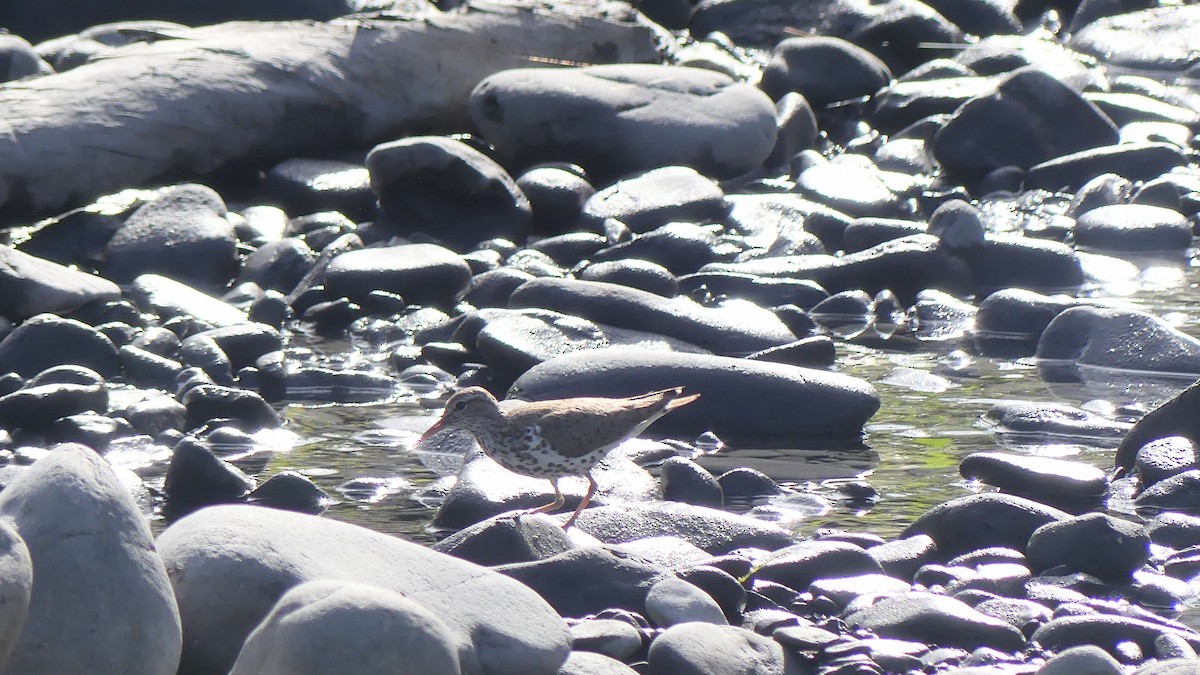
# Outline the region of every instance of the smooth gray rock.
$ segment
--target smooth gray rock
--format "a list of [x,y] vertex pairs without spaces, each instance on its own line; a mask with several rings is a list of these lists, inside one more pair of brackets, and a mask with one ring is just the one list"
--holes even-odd
[[366,158],[372,189],[379,198],[381,214],[377,222],[406,235],[414,231],[425,232],[457,250],[466,251],[483,241],[497,237],[520,243],[529,235],[532,219],[530,203],[511,176],[494,160],[463,142],[450,138],[431,136],[416,136],[378,145],[369,152]]
[[1037,670],[1036,675],[1122,675],[1125,671],[1117,661],[1101,648],[1091,645],[1083,645],[1064,650],[1046,662],[1042,667]]
[[1045,502],[1056,503],[1091,500],[1099,502],[1104,496],[1108,485],[1107,473],[1085,462],[1064,460],[1050,457],[1040,457],[1014,453],[980,452],[969,455],[960,462],[959,473],[968,480],[976,479],[1009,493]]
[[1163,207],[1138,204],[1118,204],[1092,209],[1078,216],[1074,232],[1075,241],[1079,246],[1111,251],[1117,253],[1182,251],[1190,246],[1193,238],[1192,227],[1187,218],[1177,211]]
[[604,221],[609,218],[617,219],[635,233],[644,233],[672,222],[721,222],[728,210],[723,191],[716,182],[685,166],[665,166],[621,180],[596,193],[584,204],[582,214],[592,229],[602,230]]
[[362,164],[337,160],[294,157],[277,164],[266,172],[261,187],[261,199],[270,203],[277,203],[292,215],[309,214],[325,211],[337,211],[356,221],[368,220],[373,216],[376,206],[376,198],[371,189],[369,172]]
[[1187,165],[1187,158],[1180,148],[1169,143],[1153,142],[1129,142],[1103,146],[1080,151],[1053,158],[1031,167],[1026,175],[1025,188],[1064,191],[1075,190],[1096,176],[1108,173],[1116,174],[1131,181],[1151,181],[1174,168]]
[[1166,7],[1162,6],[1098,19],[1072,35],[1069,44],[1072,48],[1091,55],[1109,59],[1113,65],[1140,70],[1155,70],[1170,73],[1183,71],[1194,64],[1194,35],[1200,24],[1200,8],[1193,6]]
[[410,244],[381,248],[369,248],[346,252],[332,259],[326,271],[326,288],[333,297],[345,296],[356,302],[363,302],[371,291],[380,290],[398,294],[410,303],[448,307],[460,300],[467,291],[472,277],[470,268],[458,255],[443,247],[431,244]]
[[431,549],[484,566],[524,562],[548,558],[571,549],[575,546],[556,520],[542,514],[532,514],[513,517],[503,516],[491,518],[465,528],[437,542]]
[[743,628],[702,623],[686,623],[672,627],[657,637],[651,645],[648,656],[649,672],[653,675],[784,675],[784,650],[779,643]]
[[66,313],[90,302],[115,299],[120,296],[120,288],[114,283],[102,277],[84,273],[6,246],[0,246],[0,316],[13,320],[23,319],[44,313]]
[[19,639],[30,605],[33,588],[33,568],[28,548],[14,528],[5,521],[0,521],[0,597],[5,600],[0,605],[0,672],[4,672],[4,667]]
[[1138,453],[1142,447],[1153,441],[1173,436],[1180,436],[1188,439],[1194,444],[1200,443],[1200,416],[1193,414],[1200,402],[1200,382],[1188,387],[1175,396],[1144,415],[1125,436],[1117,450],[1113,463],[1122,474],[1133,468]]
[[318,675],[336,672],[345,675],[376,675],[382,672],[417,675],[460,675],[460,666],[454,634],[442,621],[425,607],[397,593],[370,585],[336,580],[302,583],[285,593],[247,639],[229,675]]
[[1023,551],[1031,534],[1038,528],[1048,523],[1069,519],[1069,513],[1020,497],[995,493],[984,493],[957,498],[938,505],[923,514],[905,529],[901,536],[906,537],[926,533],[934,539],[940,552],[949,558],[981,548],[1003,546]]
[[520,166],[545,161],[568,161],[579,165],[602,180],[669,165],[686,165],[714,178],[736,177],[756,167],[770,154],[776,139],[774,105],[761,91],[716,72],[692,68],[644,64],[591,66],[582,68],[526,68],[500,72],[482,80],[471,95],[470,117],[497,150]]
[[570,636],[560,617],[529,589],[484,568],[429,550],[422,546],[345,523],[272,509],[246,506],[217,506],[200,511],[173,524],[159,538],[158,545],[174,586],[186,629],[181,675],[223,672],[233,665],[241,644],[287,590],[308,581],[335,580],[364,584],[400,594],[425,608],[448,626],[464,673],[491,673],[516,675],[555,674],[570,649]]
[[518,288],[509,299],[512,308],[541,308],[568,314],[611,326],[651,332],[691,343],[716,353],[735,354],[755,351],[791,342],[797,339],[778,318],[767,310],[753,306],[727,307],[705,307],[685,297],[668,299],[649,292],[601,282],[544,278],[531,281]]
[[193,318],[212,327],[230,326],[247,321],[246,314],[229,304],[221,300],[173,279],[155,274],[145,274],[134,279],[130,291],[131,296],[143,310],[156,312],[163,320],[179,316]]
[[[615,259],[589,263],[577,277],[587,281],[608,282],[640,289],[670,298],[678,294],[679,286],[674,274],[671,270],[659,263],[637,257],[621,258],[623,243],[603,250],[602,255],[606,258],[617,256]],[[687,246],[698,244],[703,247],[705,253],[711,252],[706,242],[688,241]],[[652,238],[640,238],[627,243],[635,246]],[[643,248],[642,252],[654,257],[657,252]],[[629,254],[635,254],[640,251],[629,249]],[[686,241],[681,238],[675,241]],[[666,225],[662,230],[670,228]],[[709,261],[705,254],[705,262]],[[668,257],[672,253],[667,251]]]
[[702,395],[699,400],[664,417],[652,427],[657,431],[693,437],[708,430],[732,443],[803,437],[851,438],[860,435],[862,426],[878,408],[877,394],[867,382],[841,374],[786,365],[715,356],[663,352],[643,354],[610,350],[596,350],[557,357],[530,369],[515,382],[509,395],[528,401],[579,396],[627,396],[668,386],[684,386],[688,391]]
[[1019,401],[1002,401],[993,405],[984,415],[985,422],[992,426],[994,432],[1000,434],[1027,435],[1037,437],[1072,439],[1094,439],[1101,440],[1121,438],[1129,431],[1131,424],[1109,419],[1088,411],[1064,404],[1049,402]]
[[873,95],[891,80],[891,72],[881,60],[869,51],[839,38],[814,36],[810,37],[785,39],[776,45],[770,60],[764,70],[760,87],[776,101],[789,92],[798,92],[814,107],[821,109],[830,104]]
[[234,227],[226,217],[226,207],[219,194],[204,185],[184,184],[165,189],[157,198],[141,207],[129,217],[108,243],[103,268],[107,276],[119,283],[130,283],[138,276],[149,273],[161,274],[184,283],[215,290],[222,288],[237,273],[238,263]]
[[886,598],[873,605],[852,614],[846,620],[849,625],[869,629],[881,637],[915,641],[970,650],[987,647],[1007,652],[1019,650],[1025,645],[1025,639],[1017,629],[1002,621],[985,615],[956,599],[927,592],[911,592]]
[[776,551],[751,573],[753,579],[779,583],[802,593],[816,580],[821,579],[883,573],[882,568],[865,550],[852,544],[842,542],[806,541]]
[[642,631],[625,621],[610,619],[587,619],[571,625],[572,648],[575,652],[584,651],[601,654],[620,661],[626,661],[636,654],[642,647],[644,638]]
[[1157,510],[1172,510],[1192,512],[1200,506],[1200,470],[1193,468],[1163,479],[1143,490],[1135,500],[1136,507]]
[[713,509],[674,502],[652,502],[591,508],[584,510],[577,521],[579,529],[606,543],[615,544],[664,535],[679,537],[712,554],[721,554],[738,548],[751,547],[773,550],[793,543],[791,535],[786,530],[748,517]]
[[520,582],[537,593],[563,617],[581,618],[609,609],[620,609],[644,615],[648,590],[668,573],[636,556],[621,554],[601,546],[582,546],[543,560],[497,566],[495,570]]
[[56,447],[0,492],[0,516],[6,517],[27,545],[34,576],[33,592],[21,636],[4,669],[8,673],[85,673],[135,675],[173,675],[178,665],[181,651],[180,616],[164,565],[157,553],[147,522],[129,492],[103,458],[81,445],[65,444]]
[[585,651],[573,651],[557,675],[636,675],[637,671],[619,661],[603,655]]
[[1184,639],[1194,648],[1200,645],[1200,635],[1190,629],[1173,627],[1156,622],[1152,622],[1130,617],[1104,613],[1080,615],[1067,615],[1056,617],[1035,631],[1030,640],[1049,650],[1058,651],[1081,645],[1094,645],[1102,648],[1111,655],[1118,656],[1122,653],[1117,646],[1123,642],[1135,643],[1145,655],[1154,653],[1154,641],[1164,633],[1174,634]]
[[73,364],[87,367],[104,377],[112,377],[120,372],[119,354],[116,347],[109,338],[93,328],[79,321],[61,318],[52,314],[42,314],[27,320],[7,334],[0,343],[0,372],[16,372],[26,377],[31,377],[48,368],[64,364]]
[[854,217],[895,217],[901,215],[901,200],[899,194],[892,190],[883,173],[871,162],[842,154],[841,159],[816,164],[803,170],[796,178],[796,191],[813,201]]
[[1138,450],[1135,462],[1135,468],[1142,488],[1146,489],[1160,481],[1188,470],[1200,468],[1196,445],[1190,439],[1180,436],[1170,436],[1147,443]]
[[704,591],[682,579],[669,577],[656,583],[649,589],[646,599],[646,616],[661,628],[689,622],[701,622],[719,625],[728,625],[728,621],[716,601]]
[[1066,309],[1052,320],[1041,336],[1036,353],[1037,358],[1055,366],[1061,365],[1078,367],[1095,366],[1105,368],[1183,375],[1200,375],[1200,341],[1174,328],[1158,317],[1141,311],[1087,306],[1077,306]]

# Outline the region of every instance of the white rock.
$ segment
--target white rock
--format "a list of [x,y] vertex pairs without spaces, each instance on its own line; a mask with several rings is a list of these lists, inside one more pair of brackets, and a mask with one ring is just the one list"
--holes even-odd
[[15,530],[4,520],[0,520],[0,673],[16,644],[28,612],[32,592],[33,578],[32,564],[27,547]]

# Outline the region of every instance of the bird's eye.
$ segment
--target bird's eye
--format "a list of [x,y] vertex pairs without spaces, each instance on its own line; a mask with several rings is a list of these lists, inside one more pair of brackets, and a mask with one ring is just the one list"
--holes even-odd
[[466,409],[466,401],[457,401],[454,406],[454,410],[460,412]]

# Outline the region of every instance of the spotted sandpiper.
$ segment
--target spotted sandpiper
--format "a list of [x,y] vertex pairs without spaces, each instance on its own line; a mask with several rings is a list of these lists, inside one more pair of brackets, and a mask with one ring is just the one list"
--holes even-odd
[[639,434],[666,412],[695,401],[700,395],[683,396],[682,386],[623,399],[586,397],[531,402],[509,401],[503,406],[487,391],[477,386],[456,392],[448,401],[441,418],[424,433],[418,444],[441,429],[457,428],[471,433],[487,455],[509,470],[522,475],[550,479],[555,492],[555,501],[532,511],[538,513],[555,511],[566,502],[557,481],[565,475],[587,475],[589,482],[587,493],[562,528],[569,528],[589,502],[598,486],[590,471],[610,451],[622,442]]

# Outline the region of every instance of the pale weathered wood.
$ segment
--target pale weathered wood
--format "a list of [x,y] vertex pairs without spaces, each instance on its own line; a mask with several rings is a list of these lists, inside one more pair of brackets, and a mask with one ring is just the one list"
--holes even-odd
[[238,22],[185,30],[173,39],[123,47],[81,67],[62,73],[0,86],[0,222],[54,212],[127,186],[212,171],[235,161],[268,162],[288,157],[359,148],[415,132],[470,129],[466,105],[471,89],[483,78],[502,69],[545,65],[545,60],[588,63],[656,61],[659,35],[626,5],[590,3],[517,4],[482,0],[455,12],[400,16],[369,15],[322,22]]

